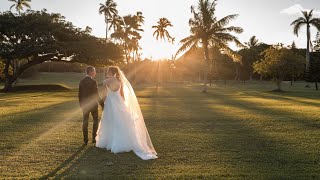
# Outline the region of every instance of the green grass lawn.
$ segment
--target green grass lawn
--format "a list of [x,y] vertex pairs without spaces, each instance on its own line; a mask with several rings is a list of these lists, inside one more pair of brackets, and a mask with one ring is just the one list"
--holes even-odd
[[[108,151],[95,148],[94,145],[82,146],[82,138],[81,125],[82,121],[81,112],[78,106],[76,89],[69,92],[24,92],[4,94],[0,94],[0,156],[0,179],[7,178],[21,178],[25,179],[34,178],[87,178],[96,179],[117,177],[146,178],[223,178],[235,179],[248,178],[293,178],[297,179],[312,178],[320,178],[320,93],[312,89],[303,88],[304,83],[299,83],[291,87],[285,84],[286,93],[274,93],[269,91],[273,86],[269,83],[257,83],[245,84],[228,82],[226,86],[220,84],[212,86],[207,94],[200,94],[200,85],[192,84],[169,85],[160,88],[157,96],[154,87],[137,87],[136,91],[152,141],[159,155],[159,159],[150,161],[144,161],[140,159],[133,153],[113,154]],[[49,74],[45,74],[39,79],[29,80],[31,84],[36,82],[63,83],[72,88],[76,87],[81,75],[57,76],[51,78]],[[21,80],[21,84],[28,84],[28,80]]]

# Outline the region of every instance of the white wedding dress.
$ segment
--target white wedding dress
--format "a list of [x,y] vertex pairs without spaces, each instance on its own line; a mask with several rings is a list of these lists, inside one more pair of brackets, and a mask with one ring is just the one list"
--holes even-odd
[[153,146],[150,138],[142,115],[141,110],[134,92],[130,84],[121,71],[120,78],[122,82],[123,90],[125,99],[120,95],[120,88],[116,91],[112,91],[106,84],[107,92],[107,97],[104,103],[104,108],[98,130],[96,140],[96,147],[101,148],[105,148],[113,153],[129,152],[132,151],[139,157],[144,160],[155,159],[157,158],[157,154]]

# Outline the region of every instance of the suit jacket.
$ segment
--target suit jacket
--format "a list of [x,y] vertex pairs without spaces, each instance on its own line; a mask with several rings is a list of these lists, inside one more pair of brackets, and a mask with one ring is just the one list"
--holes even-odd
[[79,94],[78,92],[79,103],[81,108],[86,110],[90,110],[97,109],[99,103],[103,108],[103,101],[100,96],[98,92],[98,89],[96,81],[91,78],[92,77],[87,76],[79,82]]

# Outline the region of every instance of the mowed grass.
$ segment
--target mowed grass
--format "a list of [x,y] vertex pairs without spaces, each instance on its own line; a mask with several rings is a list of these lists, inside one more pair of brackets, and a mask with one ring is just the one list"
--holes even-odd
[[[304,83],[297,84],[293,87],[285,86],[288,92],[282,93],[271,93],[272,85],[268,83],[242,84],[229,84],[225,86],[221,84],[210,87],[208,94],[200,94],[200,85],[192,84],[168,85],[160,88],[157,94],[154,87],[135,87],[152,141],[159,155],[159,159],[150,161],[144,161],[138,158],[134,153],[114,154],[102,149],[95,148],[93,144],[82,146],[82,116],[77,101],[77,90],[66,92],[37,92],[0,94],[0,133],[1,137],[0,152],[0,179],[7,178],[21,178],[25,179],[34,178],[66,178],[70,179],[79,178],[97,179],[108,178],[157,178],[161,179],[176,178],[229,178],[233,179],[250,178],[292,178],[297,179],[320,178],[320,93],[311,89],[303,88]],[[64,80],[72,82],[75,88],[78,75],[69,80]]]

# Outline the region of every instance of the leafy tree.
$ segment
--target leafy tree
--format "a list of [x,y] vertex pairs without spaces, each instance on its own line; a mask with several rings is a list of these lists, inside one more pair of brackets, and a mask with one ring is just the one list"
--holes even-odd
[[285,77],[290,76],[292,76],[292,74],[299,74],[303,73],[303,57],[298,55],[291,50],[283,47],[284,46],[275,46],[269,48],[263,52],[263,59],[254,63],[253,67],[254,67],[255,72],[267,76],[271,76],[275,80],[277,88],[276,90],[278,91],[282,91],[281,84]]
[[210,51],[211,56],[215,58],[213,59],[212,57],[211,61],[212,67],[208,75],[210,82],[210,87],[213,79],[220,80],[224,80],[226,84],[226,80],[231,79],[233,79],[230,77],[234,77],[234,61],[230,57],[226,55],[221,53],[217,48],[211,48]]
[[[121,50],[119,47],[111,43],[106,47],[105,41],[90,35],[87,27],[87,31],[74,27],[72,23],[66,21],[64,17],[59,14],[54,13],[50,14],[43,10],[44,11],[29,11],[18,16],[9,12],[0,13],[0,57],[3,61],[5,65],[4,72],[6,82],[5,84],[4,91],[9,91],[16,80],[25,70],[35,65],[46,61],[77,62],[96,65],[111,64],[120,61],[122,57]],[[10,75],[9,70],[14,60],[20,61],[21,65],[17,71]]]
[[314,42],[314,50],[316,51],[320,51],[320,32],[317,32],[316,39]]
[[106,42],[108,39],[108,34],[109,26],[108,26],[110,22],[112,22],[113,17],[119,17],[117,16],[118,12],[117,7],[117,3],[112,0],[106,0],[105,4],[100,3],[99,12],[99,14],[103,14],[105,18],[106,28]]
[[320,82],[320,51],[316,52],[312,52],[311,54],[310,63],[310,69],[308,74],[306,78],[307,82],[314,82],[315,84],[316,90],[318,90],[318,82]]
[[29,3],[32,1],[30,0],[9,0],[9,1],[14,3],[10,8],[11,11],[14,6],[16,10],[20,15],[21,11],[23,11],[24,7],[26,7],[30,9],[31,7]]
[[[4,71],[5,67],[5,63],[3,62],[6,62],[2,59],[0,59],[0,81],[4,81],[5,79]],[[12,68],[10,68],[8,73],[10,74],[8,75],[12,75],[13,71],[12,72]]]
[[303,16],[301,17],[300,17],[291,23],[291,24],[294,28],[294,34],[298,36],[299,32],[299,31],[302,27],[302,26],[306,25],[307,29],[307,42],[306,59],[306,72],[310,71],[309,70],[310,64],[310,50],[311,38],[311,34],[310,30],[311,26],[314,26],[319,32],[320,30],[320,18],[315,18],[313,15],[313,10],[309,11],[302,11]]
[[188,51],[194,49],[198,47],[203,47],[204,51],[204,58],[205,62],[204,69],[204,86],[202,92],[207,93],[208,74],[210,66],[209,47],[216,47],[225,54],[229,55],[233,60],[238,61],[242,58],[235,52],[229,48],[228,43],[233,42],[240,47],[243,47],[242,43],[234,35],[230,34],[231,32],[238,33],[242,33],[243,29],[239,27],[232,26],[226,27],[230,21],[235,19],[239,15],[229,15],[218,20],[215,15],[216,4],[216,0],[211,1],[209,0],[199,0],[197,6],[191,6],[191,12],[194,16],[189,21],[189,25],[191,28],[191,35],[181,40],[180,43],[183,45],[177,50],[176,56],[184,51]]
[[292,49],[297,49],[297,47],[295,41],[293,41],[290,47]]
[[246,71],[248,75],[250,80],[254,79],[253,78],[253,66],[252,68],[253,63],[261,58],[259,55],[260,55],[261,51],[259,51],[259,47],[261,44],[257,38],[255,37],[257,36],[252,36],[249,40],[249,41],[245,43],[246,45],[247,46],[243,49],[239,51],[239,53],[242,57],[242,65]]

